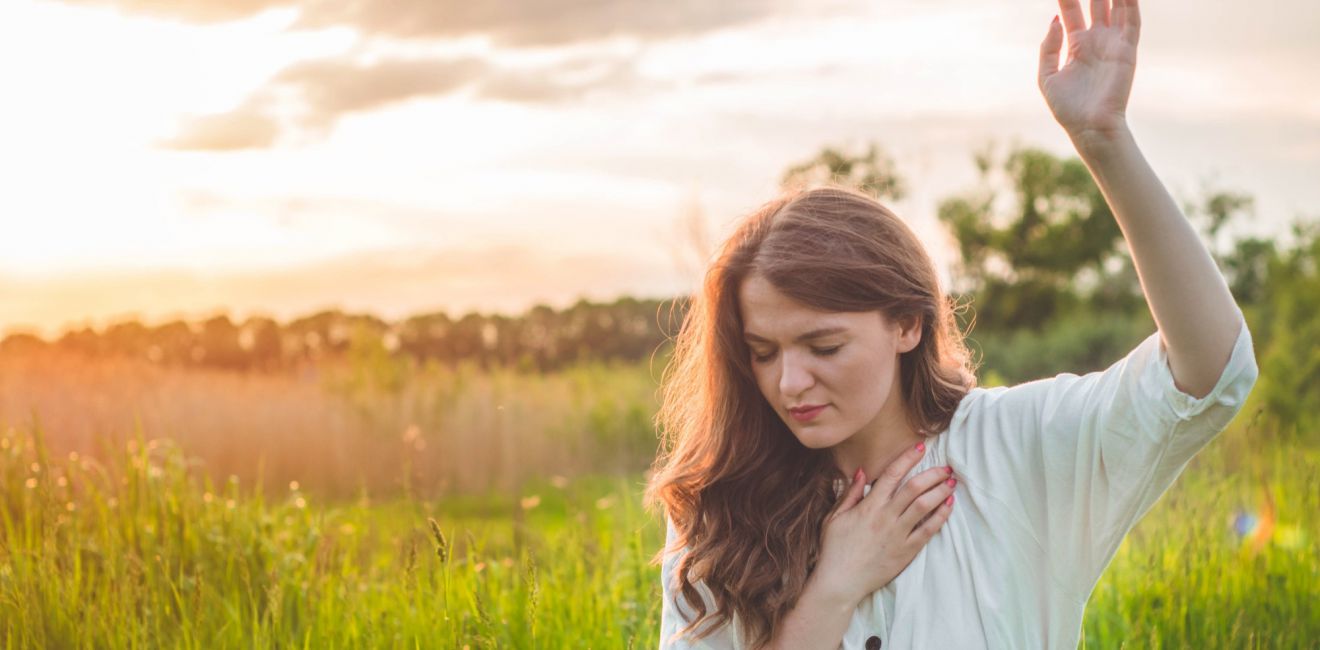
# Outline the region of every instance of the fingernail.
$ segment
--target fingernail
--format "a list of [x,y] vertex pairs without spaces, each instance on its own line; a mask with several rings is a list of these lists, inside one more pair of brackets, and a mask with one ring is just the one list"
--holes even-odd
[[1052,20],[1052,23],[1058,23],[1059,21],[1059,16],[1056,14]]
[[924,452],[925,448],[924,442],[923,444],[919,442],[916,446],[916,450],[920,452]]
[[954,487],[956,484],[956,479],[949,478],[946,482],[947,486]]
[[853,481],[856,482],[861,480],[863,476],[863,470],[860,466],[854,474]]
[[947,473],[952,474],[953,472],[953,468],[950,466],[946,466],[945,469]]
[[945,501],[946,506],[947,505],[952,505],[954,501],[954,496],[950,495]]

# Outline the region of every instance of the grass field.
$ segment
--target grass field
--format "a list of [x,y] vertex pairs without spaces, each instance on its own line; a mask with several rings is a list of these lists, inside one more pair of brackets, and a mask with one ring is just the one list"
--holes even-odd
[[[135,439],[96,462],[77,453],[52,457],[35,429],[9,429],[0,439],[0,633],[6,647],[193,647],[656,648],[660,597],[657,568],[648,561],[663,542],[662,528],[639,507],[644,475],[526,481],[520,493],[443,499],[394,498],[379,503],[366,496],[325,504],[298,485],[244,485],[237,479],[213,483],[195,471],[177,447],[167,441]],[[1320,645],[1320,529],[1320,462],[1314,452],[1230,432],[1209,447],[1130,536],[1093,594],[1084,625],[1084,646],[1098,648],[1306,648]]]

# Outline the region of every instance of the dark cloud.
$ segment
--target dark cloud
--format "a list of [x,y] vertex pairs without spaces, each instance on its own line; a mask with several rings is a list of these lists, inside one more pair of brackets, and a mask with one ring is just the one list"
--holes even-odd
[[550,46],[598,40],[616,36],[629,36],[650,40],[689,36],[759,21],[787,8],[791,0],[674,0],[652,1],[628,0],[62,0],[70,4],[110,6],[123,12],[203,24],[243,19],[273,8],[297,8],[300,14],[294,28],[351,27],[365,35],[415,39],[447,39],[481,34],[505,46]]

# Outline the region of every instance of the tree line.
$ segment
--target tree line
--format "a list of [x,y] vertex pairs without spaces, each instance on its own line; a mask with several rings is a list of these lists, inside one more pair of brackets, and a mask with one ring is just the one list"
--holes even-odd
[[624,297],[608,303],[582,300],[562,310],[540,304],[517,316],[471,312],[456,318],[443,311],[418,315],[393,323],[370,314],[328,310],[284,323],[258,315],[236,323],[223,313],[201,321],[177,320],[156,326],[147,326],[135,320],[112,324],[99,331],[91,327],[70,330],[51,342],[30,334],[12,334],[0,344],[0,354],[46,349],[55,349],[93,357],[126,356],[168,365],[251,371],[273,371],[340,357],[356,348],[378,348],[392,355],[453,365],[470,361],[484,369],[499,366],[546,372],[587,360],[642,360],[655,353],[676,331],[686,307],[686,299],[640,299]]

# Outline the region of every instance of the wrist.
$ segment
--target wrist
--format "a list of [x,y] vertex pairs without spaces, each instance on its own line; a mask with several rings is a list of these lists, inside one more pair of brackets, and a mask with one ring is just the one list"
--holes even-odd
[[1111,154],[1134,140],[1134,136],[1125,120],[1103,127],[1082,129],[1068,132],[1069,137],[1078,153],[1083,158],[1100,158]]
[[824,608],[829,611],[851,614],[862,598],[843,589],[839,588],[840,582],[830,580],[818,570],[810,575],[800,598],[802,600],[809,600],[817,606]]

